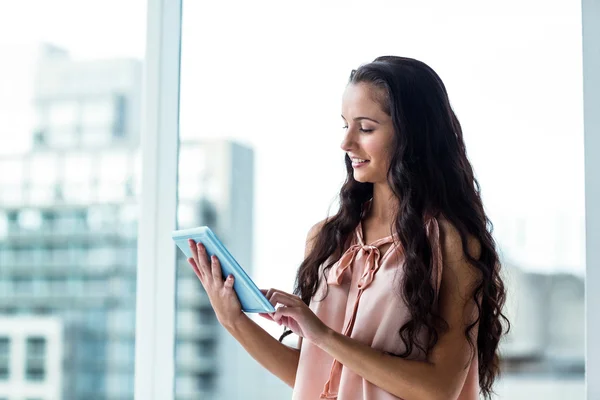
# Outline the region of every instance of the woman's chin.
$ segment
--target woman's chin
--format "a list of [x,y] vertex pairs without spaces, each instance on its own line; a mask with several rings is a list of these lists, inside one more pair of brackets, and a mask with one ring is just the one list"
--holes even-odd
[[354,172],[353,176],[356,181],[362,183],[369,183],[370,181],[368,177],[368,174],[365,174],[360,172],[354,171]]

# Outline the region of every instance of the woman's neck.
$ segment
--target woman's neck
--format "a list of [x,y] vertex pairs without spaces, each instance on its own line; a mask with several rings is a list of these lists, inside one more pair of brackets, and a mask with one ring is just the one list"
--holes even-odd
[[367,218],[386,223],[390,223],[395,216],[399,206],[399,202],[389,186],[387,183],[375,183],[373,189],[373,198]]

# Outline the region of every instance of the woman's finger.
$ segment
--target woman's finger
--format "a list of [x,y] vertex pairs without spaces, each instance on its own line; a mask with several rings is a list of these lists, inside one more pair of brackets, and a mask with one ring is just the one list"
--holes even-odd
[[224,282],[220,262],[217,257],[218,256],[213,255],[212,257],[211,255],[211,269],[212,277],[214,281],[217,285],[217,287],[221,287],[222,286]]
[[280,290],[276,290],[271,299],[280,303],[284,305],[289,306],[300,305],[300,303],[304,304],[304,303],[300,297],[284,292]]
[[271,315],[267,313],[259,313],[259,317],[260,316],[267,319],[271,321],[274,321]]
[[198,251],[197,245],[195,241],[191,239],[189,239],[188,242],[192,255],[192,257],[196,263],[196,266],[199,266]]
[[227,289],[233,289],[234,281],[234,276],[232,275],[230,275],[225,279],[224,286]]
[[191,265],[193,270],[195,274],[202,283],[203,283],[203,279],[204,279],[197,266],[195,259],[190,257],[190,258],[187,259],[188,263]]
[[[280,308],[279,306],[273,316],[273,320],[278,323],[282,321],[282,319],[286,319],[283,317],[290,317],[296,319],[299,314],[300,309],[298,307],[282,306]],[[287,319],[285,322],[287,323]]]
[[211,272],[211,263],[209,259],[208,260],[208,255],[206,249],[202,243],[198,241],[197,246],[198,254],[197,265],[199,269],[204,276],[210,276]]
[[274,306],[278,303],[282,304],[285,306],[298,306],[299,304],[299,298],[295,296],[289,295],[288,294],[278,291],[273,294],[271,298],[271,302]]
[[272,305],[274,308],[277,304],[277,302],[272,300],[273,295],[276,293],[276,289],[271,288],[271,289],[268,290],[265,296],[269,301]]

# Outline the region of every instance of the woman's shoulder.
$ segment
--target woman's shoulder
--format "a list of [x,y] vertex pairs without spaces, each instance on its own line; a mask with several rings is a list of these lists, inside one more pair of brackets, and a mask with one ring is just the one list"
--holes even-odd
[[314,247],[316,239],[321,231],[322,227],[324,226],[328,219],[325,219],[318,222],[311,227],[308,232],[306,240],[305,253],[305,257],[307,257]]
[[312,240],[317,237],[320,232],[322,228],[326,223],[328,219],[323,219],[312,226],[309,230],[307,237],[307,241]]
[[479,259],[481,252],[481,243],[478,237],[471,234],[467,234],[467,251],[464,250],[460,232],[456,226],[444,216],[439,216],[435,218],[439,227],[439,244],[446,260],[459,260],[464,258],[464,255],[468,252],[475,259]]

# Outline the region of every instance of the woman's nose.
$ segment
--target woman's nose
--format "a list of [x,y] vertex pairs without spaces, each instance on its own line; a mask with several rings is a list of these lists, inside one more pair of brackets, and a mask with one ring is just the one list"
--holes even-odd
[[345,151],[347,152],[351,150],[352,148],[353,143],[352,136],[350,130],[351,129],[346,129],[342,142],[340,144],[340,148]]

